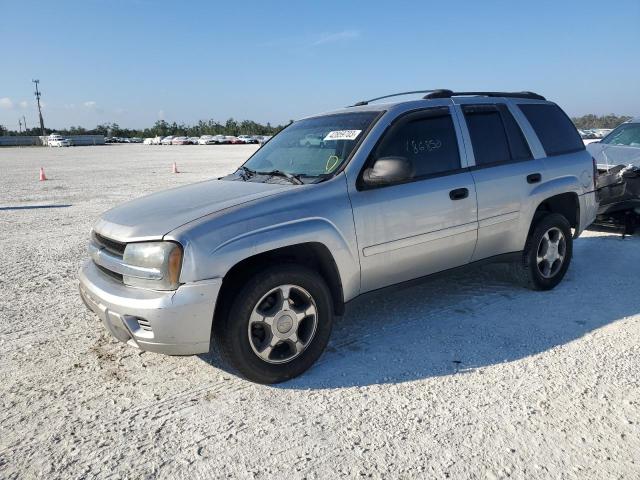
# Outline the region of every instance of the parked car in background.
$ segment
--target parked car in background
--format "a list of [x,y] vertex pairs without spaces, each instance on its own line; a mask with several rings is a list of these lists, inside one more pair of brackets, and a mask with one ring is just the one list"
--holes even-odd
[[242,140],[235,136],[225,136],[226,140],[227,138],[227,143],[232,144],[243,144],[246,143],[242,141]]
[[165,136],[161,141],[161,145],[172,145],[172,142],[175,137],[173,136]]
[[269,141],[272,137],[272,136],[268,135],[270,136],[260,136],[258,140],[261,145],[264,144]]
[[143,139],[139,137],[132,137],[128,140],[130,140],[130,143],[143,143]]
[[620,125],[599,141],[591,143],[587,146],[588,151],[592,154],[596,161],[599,170],[603,171],[619,165],[627,166],[631,164],[640,167],[640,116]]
[[[345,303],[360,295],[451,269],[494,261],[512,262],[515,279],[536,290],[550,290],[561,282],[571,263],[573,240],[594,220],[597,208],[593,162],[570,119],[558,106],[531,92],[461,92],[427,91],[423,99],[378,105],[367,100],[345,109],[299,120],[274,137],[231,175],[142,197],[106,211],[92,229],[89,251],[90,257],[79,273],[81,297],[116,339],[145,350],[178,355],[206,353],[214,340],[222,357],[246,378],[263,383],[281,382],[303,373],[320,357],[329,340],[334,319],[343,313]],[[299,148],[310,135],[335,141],[332,148]],[[554,299],[535,299],[541,305]]]
[[217,135],[213,137],[217,142],[219,144],[229,144],[231,143],[229,137],[222,135]]
[[190,144],[194,145],[198,145],[200,137],[188,137]]
[[241,141],[246,144],[257,144],[258,142],[257,138],[255,136],[249,135],[239,135],[237,138]]
[[172,145],[186,145],[191,144],[191,142],[188,137],[180,136],[178,137],[173,138],[172,143],[171,141]]
[[145,138],[143,142],[142,143],[146,145],[152,145],[153,143],[154,138]]
[[159,136],[157,136],[151,139],[151,144],[154,145],[160,145],[163,138],[164,137]]
[[72,144],[71,140],[60,135],[56,134],[52,134],[47,138],[47,143],[49,147],[70,147]]
[[198,143],[201,145],[216,145],[221,143],[219,138],[216,137],[211,135],[206,135],[201,137]]

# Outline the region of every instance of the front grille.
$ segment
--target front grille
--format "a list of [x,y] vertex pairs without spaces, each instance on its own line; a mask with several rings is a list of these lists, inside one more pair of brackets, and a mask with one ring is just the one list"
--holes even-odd
[[115,241],[107,238],[93,231],[93,241],[99,248],[103,248],[112,254],[121,257],[123,256],[126,245],[125,243]]
[[123,283],[123,275],[116,272],[110,270],[102,266],[97,264],[94,261],[94,263],[100,271],[104,273],[111,278],[121,283]]
[[[122,259],[126,245],[125,243],[115,241],[105,237],[94,231],[92,234],[91,243],[100,250],[102,250],[112,256]],[[103,274],[123,284],[123,275],[111,270],[100,264],[94,259],[94,263]]]

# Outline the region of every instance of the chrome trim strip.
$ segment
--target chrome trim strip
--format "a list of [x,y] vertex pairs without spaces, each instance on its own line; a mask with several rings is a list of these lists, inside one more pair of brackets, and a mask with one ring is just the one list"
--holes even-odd
[[124,263],[121,259],[111,254],[103,248],[100,248],[93,244],[89,244],[88,251],[94,263],[116,273],[126,276],[144,279],[155,280],[162,280],[163,274],[161,269],[136,266]]

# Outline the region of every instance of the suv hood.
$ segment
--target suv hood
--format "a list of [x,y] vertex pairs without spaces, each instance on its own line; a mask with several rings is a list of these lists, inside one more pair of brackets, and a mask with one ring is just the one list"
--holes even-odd
[[122,242],[152,240],[159,239],[169,232],[200,217],[293,188],[294,185],[273,184],[237,181],[209,180],[156,193],[127,202],[105,212],[94,227],[95,231],[108,238]]

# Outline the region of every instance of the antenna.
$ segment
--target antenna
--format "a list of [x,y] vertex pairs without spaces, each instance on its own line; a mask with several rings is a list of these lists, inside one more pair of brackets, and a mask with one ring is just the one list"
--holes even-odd
[[38,88],[38,85],[40,81],[37,79],[33,79],[32,81],[35,85],[35,95],[36,97],[40,123],[41,133],[42,136],[45,136],[45,130],[43,118],[41,110],[41,106],[40,101],[41,93]]

